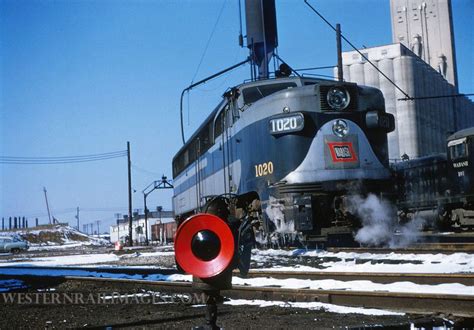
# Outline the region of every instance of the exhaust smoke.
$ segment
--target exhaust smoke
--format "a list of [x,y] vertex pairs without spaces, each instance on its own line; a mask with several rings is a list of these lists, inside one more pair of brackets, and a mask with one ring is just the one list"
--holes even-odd
[[405,224],[398,223],[397,208],[388,201],[381,199],[375,195],[370,194],[365,198],[358,195],[349,197],[348,202],[348,210],[357,216],[361,219],[362,227],[356,232],[355,240],[363,245],[374,246],[381,246],[393,248],[398,247],[403,247],[418,241],[420,236],[420,232],[425,222],[422,218],[417,217]]

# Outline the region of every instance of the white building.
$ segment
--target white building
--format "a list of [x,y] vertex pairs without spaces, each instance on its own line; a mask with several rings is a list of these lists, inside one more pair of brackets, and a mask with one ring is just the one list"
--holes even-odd
[[[148,231],[145,230],[145,222],[144,215],[137,215],[132,222],[132,237],[133,241],[139,244],[144,244],[146,240],[145,238],[146,232],[148,235],[148,239],[150,243],[152,239],[152,233],[151,226],[157,224],[161,223],[174,222],[174,217],[172,211],[164,211],[160,212],[156,212],[150,212],[147,220],[148,226]],[[129,222],[128,218],[124,218],[117,221],[118,223],[114,225],[110,226],[110,240],[113,244],[119,240],[119,237],[122,242],[125,242],[125,238],[129,236]]]

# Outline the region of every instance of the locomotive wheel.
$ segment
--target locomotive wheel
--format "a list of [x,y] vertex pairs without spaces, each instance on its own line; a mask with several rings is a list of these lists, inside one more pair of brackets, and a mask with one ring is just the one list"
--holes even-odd
[[437,220],[435,224],[435,227],[440,231],[448,231],[452,229],[452,213],[450,209],[447,209],[441,206],[438,210],[438,215]]

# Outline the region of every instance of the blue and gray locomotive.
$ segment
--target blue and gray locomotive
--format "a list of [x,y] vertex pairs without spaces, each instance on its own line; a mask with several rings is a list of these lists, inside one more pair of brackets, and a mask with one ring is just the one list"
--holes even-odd
[[185,216],[202,209],[207,201],[217,195],[230,194],[250,196],[260,201],[264,232],[294,233],[299,231],[307,236],[322,237],[332,233],[351,232],[350,228],[354,225],[343,210],[345,195],[349,193],[381,193],[390,181],[391,176],[388,164],[387,133],[394,129],[394,117],[385,112],[383,95],[379,90],[350,83],[299,77],[286,77],[252,82],[236,86],[227,92],[222,101],[182,148],[173,159],[173,172],[175,192],[173,198],[175,214]]
[[[273,233],[279,233],[278,237],[301,232],[304,240],[325,239],[331,234],[350,233],[358,221],[345,210],[345,196],[351,194],[382,193],[390,184],[391,176],[388,157],[387,133],[394,130],[394,117],[385,111],[383,94],[378,89],[345,82],[302,77],[279,58],[274,51],[277,46],[276,21],[274,0],[251,1],[245,0],[247,30],[246,37],[250,55],[252,81],[235,86],[224,93],[223,99],[191,137],[185,143],[173,159],[174,196],[173,203],[175,213],[182,218],[197,212],[208,212],[211,207],[214,214],[222,214],[223,218],[240,218],[251,211],[262,225],[261,230],[267,238]],[[272,77],[269,71],[269,63],[275,57],[281,65]]]

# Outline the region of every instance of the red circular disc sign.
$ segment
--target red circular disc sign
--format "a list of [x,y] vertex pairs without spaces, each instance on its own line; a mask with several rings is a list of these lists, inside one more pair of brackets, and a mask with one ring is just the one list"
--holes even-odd
[[[218,275],[226,269],[232,261],[234,254],[234,237],[228,225],[220,218],[215,215],[202,213],[191,216],[187,219],[178,227],[174,244],[176,261],[185,272],[200,278],[210,278]],[[213,260],[205,261],[195,256],[192,251],[191,244],[193,238],[199,231],[207,230],[215,233],[219,238],[221,245],[219,254]]]

